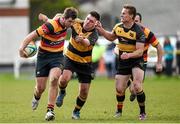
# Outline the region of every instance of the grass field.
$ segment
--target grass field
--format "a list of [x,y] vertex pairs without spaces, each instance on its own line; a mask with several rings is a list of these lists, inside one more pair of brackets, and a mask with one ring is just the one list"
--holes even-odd
[[[81,120],[71,120],[71,114],[75,104],[75,100],[77,96],[78,92],[78,84],[77,80],[72,80],[69,84],[67,90],[67,94],[65,98],[64,105],[60,108],[55,107],[56,119],[52,122],[59,123],[134,123],[138,123],[143,122],[138,120],[138,115],[139,111],[136,101],[132,102],[129,101],[129,91],[126,92],[126,99],[124,105],[123,115],[120,119],[113,118],[113,116],[115,111],[116,101],[115,95],[114,80],[109,80],[105,77],[97,77],[92,83],[92,85],[88,99],[85,105],[81,111]],[[34,84],[34,80],[31,76],[29,77],[22,77],[17,80],[14,79],[12,74],[2,74],[1,72],[0,77],[0,123],[42,123],[46,122],[44,118],[46,110],[47,98],[47,90],[43,95],[41,99],[39,107],[36,111],[31,111],[31,101],[33,93]],[[146,95],[147,100],[146,104],[147,120],[143,121],[145,123],[180,123],[180,79],[176,78],[162,77],[150,77],[146,79],[144,84]]]

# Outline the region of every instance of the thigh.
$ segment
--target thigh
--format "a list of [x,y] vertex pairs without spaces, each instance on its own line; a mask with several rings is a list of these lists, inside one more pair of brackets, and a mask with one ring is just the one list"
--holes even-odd
[[72,71],[70,70],[64,69],[62,74],[60,78],[61,81],[66,81],[67,82],[71,79],[72,75]]
[[48,77],[36,77],[36,88],[41,89],[45,89],[46,88],[46,84],[47,84]]
[[92,78],[93,79],[92,75],[89,75],[77,72],[78,79],[79,83],[83,83],[81,84],[86,83],[84,84],[88,83],[91,83]]
[[57,80],[58,80],[61,74],[61,69],[58,67],[53,67],[55,68],[51,68],[49,75],[50,82],[54,80],[54,79]]
[[137,82],[142,83],[142,82],[144,78],[144,70],[142,70],[142,69],[138,67],[134,67],[132,70],[133,82]]
[[36,65],[36,77],[48,77],[50,68],[49,69],[48,62],[42,59],[38,59]]
[[129,80],[130,76],[131,75],[117,75],[115,76],[116,82],[115,86],[116,84],[116,88],[117,92],[122,93],[124,93],[126,89],[128,80]]

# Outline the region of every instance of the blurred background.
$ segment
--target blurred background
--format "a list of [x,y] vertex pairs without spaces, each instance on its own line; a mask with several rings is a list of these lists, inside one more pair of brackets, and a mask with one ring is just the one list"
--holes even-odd
[[[179,48],[180,50],[180,13],[180,1],[178,0],[114,0],[0,0],[0,73],[10,72],[14,74],[15,78],[20,78],[21,73],[28,72],[32,73],[34,70],[35,61],[36,61],[35,56],[31,58],[25,59],[20,58],[18,54],[18,49],[21,42],[25,37],[28,33],[37,28],[43,23],[38,20],[38,14],[42,13],[46,14],[50,19],[57,13],[62,13],[65,8],[70,6],[74,6],[78,9],[80,13],[79,18],[84,19],[88,12],[94,10],[98,11],[101,15],[101,21],[105,29],[111,31],[115,24],[119,22],[120,13],[123,5],[127,3],[135,6],[138,12],[142,14],[142,21],[144,25],[151,29],[155,34],[163,48],[164,42],[168,37],[173,48],[173,51],[171,51],[173,58],[172,75],[180,75],[180,64],[176,63],[180,55]],[[111,56],[113,53],[112,45],[108,41],[101,37],[100,37],[98,41],[98,45],[103,47],[101,51],[99,49],[95,52],[100,52],[94,61],[94,62],[98,63],[97,70],[97,75],[109,75],[108,72],[112,71],[110,78],[113,74],[114,76],[115,60],[113,57],[112,60],[113,64],[109,66],[110,59],[106,59],[115,56]],[[149,54],[148,63],[147,75],[152,75],[156,74],[154,71],[155,64],[157,57],[156,53],[156,49],[150,47],[148,54]],[[166,65],[163,63],[165,68]],[[164,63],[164,57],[163,60]]]

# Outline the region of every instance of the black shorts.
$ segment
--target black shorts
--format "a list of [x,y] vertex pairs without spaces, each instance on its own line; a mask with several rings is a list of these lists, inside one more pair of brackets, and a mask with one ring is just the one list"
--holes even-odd
[[55,67],[60,67],[58,68],[62,69],[64,64],[64,59],[63,52],[55,52],[57,53],[52,52],[48,52],[43,50],[39,50],[37,57],[36,72],[36,77],[48,77],[50,70],[51,69]]
[[144,61],[142,57],[138,58],[132,58],[125,60],[118,59],[120,60],[117,62],[117,65],[116,72],[117,70],[116,74],[125,75],[131,75],[132,73],[132,69],[136,67],[137,67],[143,70],[144,72]]
[[92,67],[92,63],[85,64],[79,63],[76,62],[72,60],[65,56],[64,59],[64,64],[65,62],[64,67],[64,69],[69,70],[73,72],[76,72],[78,79],[80,83],[91,83],[92,78],[93,80],[94,75]]

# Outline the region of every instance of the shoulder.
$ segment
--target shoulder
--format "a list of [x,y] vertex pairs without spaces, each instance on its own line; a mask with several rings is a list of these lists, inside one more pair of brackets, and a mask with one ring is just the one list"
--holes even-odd
[[136,23],[134,23],[134,26],[133,26],[135,30],[141,30],[142,31],[144,27],[143,27],[140,25]]
[[123,24],[122,23],[118,23],[114,26],[113,30],[114,29],[118,27],[122,27]]
[[75,20],[74,24],[81,24],[85,21],[78,18],[76,19]]
[[57,13],[53,18],[53,19],[62,18],[63,16],[63,14],[59,13]]
[[134,31],[139,35],[140,34],[144,34],[144,28],[143,28],[139,25],[135,23],[134,22],[134,26],[132,28],[133,32]]

